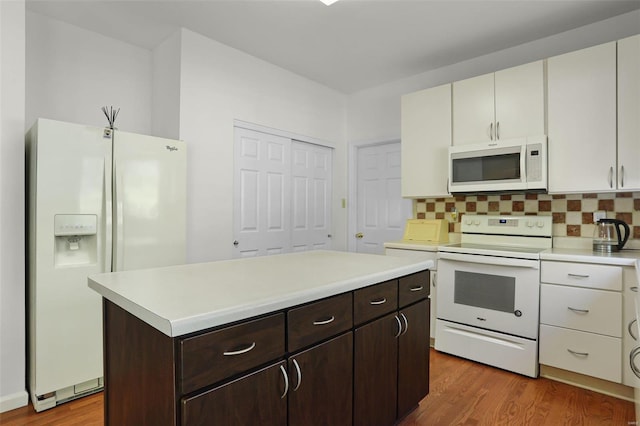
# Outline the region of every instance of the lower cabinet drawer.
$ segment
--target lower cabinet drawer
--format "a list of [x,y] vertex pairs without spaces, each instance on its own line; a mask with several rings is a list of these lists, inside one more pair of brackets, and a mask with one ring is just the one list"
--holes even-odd
[[622,293],[616,292],[581,288],[558,285],[541,284],[540,322],[544,324],[607,335],[614,337],[621,337],[622,327]]
[[179,348],[179,370],[178,374],[181,393],[188,393],[217,382],[285,355],[285,323],[283,312],[274,315],[245,322],[218,330],[181,340]]
[[597,334],[584,332],[546,325],[540,325],[540,346],[539,363],[618,383],[621,382],[622,361],[621,354],[621,339]]

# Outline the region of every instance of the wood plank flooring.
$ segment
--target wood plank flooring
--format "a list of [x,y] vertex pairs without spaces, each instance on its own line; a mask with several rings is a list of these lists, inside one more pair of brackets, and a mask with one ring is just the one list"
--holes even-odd
[[[400,422],[399,426],[454,425],[603,425],[625,426],[635,424],[634,404],[629,402],[543,378],[533,379],[437,352],[431,349],[430,394],[421,402],[419,407]],[[0,414],[0,424],[4,426],[103,426],[103,393],[98,393],[36,414],[31,405]]]

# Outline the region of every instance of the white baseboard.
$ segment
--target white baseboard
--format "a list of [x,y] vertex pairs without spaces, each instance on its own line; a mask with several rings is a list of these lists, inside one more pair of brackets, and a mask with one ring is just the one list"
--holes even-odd
[[0,413],[1,413],[25,406],[28,404],[28,394],[25,390],[16,393],[0,397]]

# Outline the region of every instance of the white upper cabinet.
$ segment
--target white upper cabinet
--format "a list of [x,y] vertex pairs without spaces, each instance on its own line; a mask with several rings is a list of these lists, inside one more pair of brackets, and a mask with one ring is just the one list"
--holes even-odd
[[402,186],[401,192],[403,197],[439,197],[448,195],[447,180],[448,172],[447,167],[448,149],[451,144],[451,83],[402,96],[401,107],[401,165]]
[[544,109],[544,61],[537,61],[531,63],[460,81],[453,82],[453,144],[458,145],[541,135],[545,134]]
[[559,193],[612,191],[616,187],[616,44],[613,42],[549,58],[547,63],[548,93],[548,141],[549,163],[549,191]]
[[618,41],[618,70],[618,152],[617,175],[617,189],[625,191],[640,191],[640,34]]

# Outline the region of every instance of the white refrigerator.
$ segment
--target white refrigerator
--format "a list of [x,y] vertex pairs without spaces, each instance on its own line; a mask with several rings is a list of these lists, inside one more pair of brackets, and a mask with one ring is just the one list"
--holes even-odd
[[166,266],[186,263],[186,145],[183,141],[173,140],[39,118],[26,135],[28,182],[28,282],[27,289],[28,311],[28,379],[30,396],[36,412],[44,410],[66,401],[98,391],[103,388],[102,317],[102,302],[100,296],[88,288],[86,276],[97,273]]

